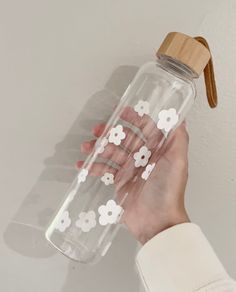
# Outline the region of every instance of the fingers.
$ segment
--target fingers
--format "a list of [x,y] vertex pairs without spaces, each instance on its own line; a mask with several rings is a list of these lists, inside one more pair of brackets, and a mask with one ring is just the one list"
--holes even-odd
[[[145,140],[137,133],[136,133],[131,129],[127,127],[123,127],[123,130],[125,134],[125,139],[122,140],[120,146],[121,146],[126,150],[129,152],[134,152],[136,151],[145,144],[149,149],[153,149],[157,147],[159,145],[163,138],[163,133],[157,129],[156,124],[154,129],[150,124],[145,126],[144,130],[147,136],[148,131],[149,135],[147,139]],[[106,127],[103,125],[96,125],[93,130],[93,131],[96,136],[96,137],[100,137],[101,133],[103,133],[103,129]]]
[[121,145],[130,152],[134,152],[138,150],[139,148],[145,144],[145,141],[138,136],[138,134],[134,133],[133,130],[130,129],[126,127],[125,126],[124,131],[126,135],[126,138],[122,141]]
[[[104,163],[93,163],[88,167],[86,167],[90,176],[102,177],[105,173],[113,174],[113,182],[114,184],[115,182],[117,194],[127,183],[127,182],[132,181],[136,171],[137,171],[132,165],[132,163],[127,163],[127,168],[116,169]],[[80,169],[84,167],[85,162],[83,161],[78,161],[76,166]]]
[[[104,151],[98,155],[103,158],[111,161],[119,165],[120,166],[122,166],[125,162],[127,160],[128,154],[126,151],[121,148],[116,146],[113,144],[110,143],[104,147]],[[93,141],[86,141],[81,144],[81,149],[82,153],[89,154],[93,151],[96,143],[96,140],[91,140]]]
[[151,118],[147,115],[144,114],[142,117],[139,116],[137,112],[136,112],[130,107],[125,107],[122,111],[120,115],[120,118],[133,125],[141,130],[143,130],[147,125],[151,128],[154,123]]
[[[140,148],[140,147],[144,145],[145,142],[139,136],[139,135],[129,128],[127,127],[123,127],[123,130],[125,134],[125,139],[122,140],[120,145],[130,152],[133,152]],[[105,124],[98,124],[96,125],[95,125],[92,131],[93,133],[96,137],[100,137],[103,133],[106,126]],[[85,144],[89,143],[87,142],[83,142],[84,146],[82,147],[87,147]],[[94,142],[95,143],[94,141],[91,146],[94,146]]]
[[93,127],[92,131],[95,137],[100,137],[103,133],[105,131],[106,125],[105,123],[100,123],[102,124],[98,124]]
[[147,145],[149,145],[149,148],[154,148],[162,138],[163,137],[163,133],[158,129],[156,124],[154,120],[149,116],[145,114],[141,117],[139,116],[137,112],[135,112],[133,108],[129,107],[125,107],[121,113],[120,117],[122,119],[138,128],[140,130],[147,141]]
[[[152,118],[145,114],[141,117],[135,112],[133,108],[129,107],[125,107],[120,114],[120,118],[126,122],[140,130],[145,140],[145,143],[148,148],[152,149],[158,146],[163,137],[163,133],[157,127],[156,123]],[[130,151],[134,151],[141,147],[144,143],[137,133],[127,127],[124,128],[126,135],[126,139],[123,140],[121,145]],[[100,137],[106,129],[106,124],[97,124],[93,129],[93,133],[96,137]]]
[[[106,172],[110,173],[114,175],[117,173],[117,169],[114,168],[104,163],[94,163],[88,168],[89,174],[89,175],[94,176],[103,176]],[[77,162],[77,166],[80,170],[83,167],[84,163],[84,161],[79,161]]]

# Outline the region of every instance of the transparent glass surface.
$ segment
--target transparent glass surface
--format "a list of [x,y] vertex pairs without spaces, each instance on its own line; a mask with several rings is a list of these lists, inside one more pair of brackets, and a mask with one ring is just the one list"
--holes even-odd
[[125,92],[97,142],[68,191],[65,200],[46,231],[46,237],[57,249],[70,258],[85,263],[94,263],[104,256],[109,248],[113,239],[121,224],[131,219],[134,202],[138,200],[144,203],[143,190],[147,181],[161,154],[162,146],[167,140],[169,134],[183,121],[195,98],[195,86],[193,82],[194,73],[187,67],[171,59],[164,57],[152,62],[143,65]]

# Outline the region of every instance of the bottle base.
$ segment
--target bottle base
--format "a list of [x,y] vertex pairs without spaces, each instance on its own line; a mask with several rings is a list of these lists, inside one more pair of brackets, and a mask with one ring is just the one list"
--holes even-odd
[[94,252],[94,253],[89,250],[86,246],[79,242],[74,243],[68,240],[66,240],[59,235],[61,234],[55,233],[54,232],[53,237],[48,235],[46,231],[45,236],[46,238],[51,245],[68,258],[74,261],[79,262],[83,264],[95,264],[99,261],[97,253]]

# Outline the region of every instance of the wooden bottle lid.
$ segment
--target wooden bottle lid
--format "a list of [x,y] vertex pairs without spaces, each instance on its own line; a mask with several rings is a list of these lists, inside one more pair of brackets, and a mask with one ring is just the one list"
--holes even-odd
[[181,62],[186,65],[194,71],[197,76],[201,74],[211,58],[211,54],[209,50],[202,43],[195,39],[189,36],[182,33],[176,32],[170,32],[166,37],[162,43],[156,54],[158,56],[164,56],[162,55],[168,56]]

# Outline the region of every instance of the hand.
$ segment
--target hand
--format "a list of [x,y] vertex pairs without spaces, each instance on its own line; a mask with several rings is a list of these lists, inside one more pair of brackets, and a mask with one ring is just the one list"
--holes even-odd
[[[94,163],[89,171],[89,175],[101,176],[106,172],[115,174],[115,184],[117,199],[123,207],[125,211],[122,217],[123,222],[126,224],[130,232],[143,244],[160,232],[172,226],[189,221],[184,204],[184,197],[188,174],[188,135],[184,122],[165,139],[161,131],[157,128],[155,123],[150,117],[145,115],[141,118],[132,108],[126,107],[121,114],[121,119],[140,130],[142,138],[128,127],[124,127],[124,131],[126,136],[119,147],[110,143],[106,146],[104,152],[100,156],[115,163],[118,167],[113,167],[109,166],[105,163]],[[146,167],[135,167],[134,162],[134,155],[144,144],[152,153],[148,163],[150,164],[155,163],[155,166],[147,180],[141,177]],[[96,140],[83,142],[81,146],[81,152],[88,154],[94,151]],[[109,131],[105,124],[98,124],[93,128],[93,132],[96,138]],[[78,160],[77,167],[81,168],[84,162]]]

